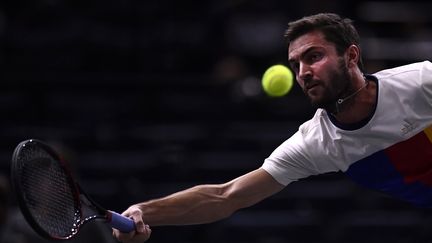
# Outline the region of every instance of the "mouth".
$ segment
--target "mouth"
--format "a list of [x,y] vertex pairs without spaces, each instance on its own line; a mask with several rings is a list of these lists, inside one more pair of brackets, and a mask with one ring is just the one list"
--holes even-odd
[[309,82],[311,83],[307,83],[304,88],[306,90],[304,91],[309,91],[313,89],[318,86],[319,86],[319,83],[317,82]]

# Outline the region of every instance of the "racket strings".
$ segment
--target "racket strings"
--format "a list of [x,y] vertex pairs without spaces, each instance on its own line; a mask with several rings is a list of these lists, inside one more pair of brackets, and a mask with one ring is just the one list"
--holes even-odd
[[36,222],[47,232],[52,236],[63,238],[68,238],[77,232],[80,219],[80,211],[78,207],[77,199],[74,194],[74,183],[68,180],[68,176],[62,166],[61,162],[57,161],[44,151],[39,149],[29,146],[25,149],[29,150],[20,161],[28,161],[22,164],[21,171],[22,185],[23,191],[30,211],[31,210]]

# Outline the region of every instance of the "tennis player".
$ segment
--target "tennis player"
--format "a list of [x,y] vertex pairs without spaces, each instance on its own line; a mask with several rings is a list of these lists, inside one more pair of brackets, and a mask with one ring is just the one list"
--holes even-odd
[[142,242],[148,239],[151,233],[150,226],[161,225],[183,225],[208,223],[228,217],[238,210],[252,205],[280,191],[290,183],[309,176],[330,172],[341,171],[363,186],[388,194],[417,206],[432,207],[432,64],[428,61],[414,63],[377,72],[373,74],[365,74],[362,65],[358,34],[350,19],[342,18],[335,14],[324,13],[305,17],[289,23],[285,36],[288,43],[288,61],[296,76],[296,80],[313,106],[317,108],[315,115],[308,121],[301,125],[296,133],[285,141],[270,154],[261,167],[224,184],[201,185],[161,198],[132,205],[123,214],[134,219],[137,225],[137,231],[129,234],[123,234],[114,229],[113,235],[122,242]]

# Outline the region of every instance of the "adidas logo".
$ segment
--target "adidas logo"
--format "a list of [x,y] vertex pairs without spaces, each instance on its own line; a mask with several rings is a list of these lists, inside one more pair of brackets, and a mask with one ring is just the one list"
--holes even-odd
[[405,119],[404,120],[404,124],[403,122],[401,130],[402,134],[402,135],[406,135],[407,134],[413,130],[418,126],[412,122]]

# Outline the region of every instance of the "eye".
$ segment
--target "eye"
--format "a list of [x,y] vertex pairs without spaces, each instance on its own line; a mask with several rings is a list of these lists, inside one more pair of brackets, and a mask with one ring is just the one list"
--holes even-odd
[[323,57],[324,56],[322,52],[311,52],[313,53],[309,53],[308,57],[306,58],[309,63],[313,63],[321,60]]

